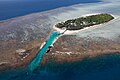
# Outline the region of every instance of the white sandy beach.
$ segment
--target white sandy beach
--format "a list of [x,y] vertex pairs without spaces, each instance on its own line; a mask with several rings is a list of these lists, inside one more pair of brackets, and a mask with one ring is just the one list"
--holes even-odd
[[[0,65],[2,65],[7,62],[12,64],[16,62],[18,57],[16,57],[16,51],[17,49],[19,53],[19,49],[25,49],[30,50],[40,45],[41,45],[42,42],[46,41],[46,37],[50,35],[51,31],[53,28],[61,32],[61,30],[53,26],[58,23],[64,21],[71,19],[77,18],[83,16],[87,16],[95,14],[104,13],[112,14],[115,18],[115,19],[107,23],[98,25],[92,26],[79,30],[73,31],[69,31],[65,32],[65,35],[77,35],[75,36],[69,36],[65,37],[67,38],[65,41],[63,36],[63,42],[62,40],[59,44],[59,40],[56,44],[57,45],[60,45],[60,47],[56,46],[58,47],[56,51],[60,51],[60,48],[66,49],[73,51],[76,49],[77,52],[79,46],[80,49],[87,50],[89,48],[94,51],[95,51],[96,47],[89,45],[93,48],[91,48],[85,44],[87,43],[85,42],[92,43],[88,41],[91,39],[93,40],[91,41],[97,41],[95,46],[101,47],[100,51],[104,51],[104,49],[111,50],[120,50],[119,46],[120,44],[120,0],[102,0],[102,2],[96,3],[89,3],[73,5],[65,7],[63,7],[52,10],[42,12],[34,13],[27,15],[18,17],[3,21],[0,21],[0,33],[1,31],[0,38],[1,43],[0,45],[3,47],[0,47],[0,62],[4,62],[2,63],[0,63]],[[37,53],[35,50],[37,49],[33,50],[32,50],[30,54],[32,53]],[[86,45],[85,46],[80,48],[81,43],[82,44]],[[23,59],[21,60],[25,60],[26,56],[25,56],[21,58]],[[33,54],[29,57],[33,57],[36,55],[34,54]],[[69,55],[70,53],[67,51],[66,53]],[[78,48],[74,48],[72,47],[76,46]],[[63,46],[61,48],[61,42]],[[82,42],[80,41],[83,39],[84,39]],[[53,42],[54,43],[57,39]],[[72,48],[73,48],[73,50],[71,50]],[[24,51],[25,50],[21,51],[24,52]],[[8,41],[11,40],[10,42]],[[79,45],[78,43],[79,40]],[[77,43],[76,41],[77,39]],[[65,42],[66,40],[66,44]],[[25,42],[25,46],[24,44]]]
[[[87,27],[79,30],[68,30],[63,34],[66,35],[76,35],[76,33],[82,32],[95,29],[96,28],[102,27],[104,25],[109,24],[117,20],[119,17],[111,14],[114,18],[114,19],[106,23],[101,24]],[[94,13],[90,14],[86,14],[79,17],[84,17],[94,15],[101,14],[99,13]],[[58,31],[58,32],[62,32],[65,31],[59,28],[55,27],[55,26],[54,24],[53,29],[54,29]]]
[[[70,19],[74,19],[82,16],[86,16],[102,13],[107,13],[112,15],[116,18],[115,19],[107,23],[93,26],[85,28],[80,30],[72,31],[66,31],[65,34],[68,35],[74,35],[74,34],[78,36],[76,37],[88,37],[86,36],[93,37],[101,37],[106,38],[111,40],[116,41],[117,38],[118,40],[120,33],[119,29],[120,30],[119,24],[120,26],[120,8],[119,10],[120,5],[120,1],[117,1],[117,0],[113,2],[114,1],[103,0],[103,2],[97,3],[83,4],[82,6],[81,4],[75,5],[68,7],[67,7],[62,10],[66,9],[65,10],[63,13],[61,8],[56,10],[60,10],[58,11],[61,12],[54,15],[50,16],[51,22],[52,20],[53,25],[52,27],[58,31],[62,31],[61,30],[53,26],[56,24],[60,22],[65,21]],[[106,3],[107,2],[109,3]]]

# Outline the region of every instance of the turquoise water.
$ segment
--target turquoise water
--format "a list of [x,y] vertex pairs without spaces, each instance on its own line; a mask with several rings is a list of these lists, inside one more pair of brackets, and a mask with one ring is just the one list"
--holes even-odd
[[[0,72],[0,80],[120,80],[120,53],[115,53],[111,54],[103,55],[93,58],[86,58],[81,61],[73,62],[68,62],[58,63],[55,61],[54,61],[49,60],[48,62],[47,60],[45,65],[39,65],[42,58],[42,57],[46,51],[49,46],[53,43],[55,39],[61,35],[59,32],[52,32],[46,43],[40,50],[37,55],[30,64],[26,68],[22,69],[18,69],[3,71]],[[30,74],[27,73],[30,72]]]
[[33,60],[28,66],[28,71],[32,72],[40,63],[42,59],[42,57],[47,50],[50,45],[55,41],[55,39],[61,35],[59,32],[52,32],[49,38],[46,43],[39,51],[37,55]]
[[[36,56],[31,63],[27,67],[23,69],[19,69],[3,71],[0,72],[0,80],[120,80],[120,53],[115,53],[111,54],[103,55],[93,58],[86,58],[81,61],[73,62],[68,62],[58,63],[55,61],[54,61],[49,60],[48,62],[47,60],[45,65],[39,65],[42,59],[42,57],[46,51],[49,46],[55,41],[55,39],[61,35],[59,32],[52,32],[50,36],[46,42],[46,43],[40,50]],[[28,74],[29,73],[31,74]]]
[[[19,69],[3,71],[0,72],[0,80],[120,80],[120,53],[115,53],[111,54],[103,55],[93,58],[86,58],[81,61],[73,62],[68,62],[58,63],[55,61],[54,61],[49,60],[48,62],[47,60],[45,65],[39,65],[41,61],[42,57],[46,51],[49,46],[55,41],[55,39],[61,35],[59,32],[52,32],[50,36],[46,42],[46,43],[40,50],[36,56],[31,63],[27,67],[23,69]],[[31,74],[28,74],[29,73]]]
[[120,80],[120,53],[118,54],[119,53],[116,53],[112,54],[99,56],[95,58],[90,58],[90,59],[88,58],[81,60],[83,61],[72,62],[74,63],[69,63],[65,62],[60,64],[61,63],[57,63],[53,61],[47,61],[45,65],[37,67],[31,75],[27,75],[25,72],[27,71],[25,69],[11,70],[12,71],[2,72],[0,75],[0,80]]

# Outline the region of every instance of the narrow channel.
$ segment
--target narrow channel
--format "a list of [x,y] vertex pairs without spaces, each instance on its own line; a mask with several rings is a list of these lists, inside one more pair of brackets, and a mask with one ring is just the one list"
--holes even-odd
[[28,70],[29,72],[33,72],[34,69],[37,68],[37,67],[41,61],[44,54],[45,52],[46,54],[46,52],[49,47],[50,46],[55,42],[58,37],[60,37],[60,36],[62,33],[56,31],[52,32],[50,36],[43,46],[42,45],[42,49],[41,47],[37,55],[36,56],[28,66]]

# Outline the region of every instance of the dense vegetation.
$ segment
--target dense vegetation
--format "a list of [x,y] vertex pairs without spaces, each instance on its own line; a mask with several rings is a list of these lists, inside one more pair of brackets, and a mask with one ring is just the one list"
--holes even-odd
[[96,14],[98,15],[94,15],[83,17],[78,18],[65,21],[66,22],[62,22],[55,25],[56,27],[61,28],[65,27],[66,28],[69,30],[76,30],[83,29],[83,28],[95,25],[108,22],[113,19],[115,18],[111,15],[109,14]]

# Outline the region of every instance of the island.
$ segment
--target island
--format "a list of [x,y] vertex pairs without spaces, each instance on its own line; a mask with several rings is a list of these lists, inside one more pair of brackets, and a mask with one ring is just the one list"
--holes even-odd
[[108,22],[112,20],[113,19],[115,18],[111,15],[106,13],[102,14],[99,14],[93,15],[82,17],[77,18],[75,19],[71,19],[64,22],[61,22],[55,25],[55,27],[60,28],[61,29],[65,27],[67,30],[77,30],[85,28],[91,26],[100,24]]
[[[44,12],[44,16],[43,13],[39,13],[40,16],[37,15],[39,14],[34,14],[21,17],[17,17],[6,21],[2,21],[0,24],[0,55],[0,70],[14,69],[19,68],[25,68],[35,57],[38,53],[43,42],[45,42],[48,35],[49,36],[51,32],[52,31],[56,31],[58,27],[54,26],[52,26],[56,23],[60,24],[59,23],[61,18],[62,18],[62,21],[68,20],[68,18],[67,16],[62,14],[62,16],[66,16],[64,18],[59,15],[59,16],[56,13],[56,11],[49,11],[57,15],[54,15],[57,18],[53,18],[52,14],[49,14],[48,16],[48,12]],[[55,43],[54,43],[52,48],[47,50],[43,57],[41,62],[39,63],[43,66],[47,64],[49,62],[54,62],[62,64],[63,63],[69,63],[74,62],[81,61],[87,58],[89,59],[90,58],[96,57],[102,55],[113,54],[120,53],[120,36],[119,38],[120,33],[119,29],[119,25],[117,25],[120,19],[120,18],[113,14],[115,19],[113,21],[112,18],[111,18],[105,22],[101,22],[98,24],[105,24],[103,28],[93,30],[89,29],[90,30],[87,34],[77,29],[66,29],[68,30],[64,33],[63,31],[63,27],[59,28],[64,34],[61,34],[64,36],[59,37]],[[82,33],[77,33],[74,35],[66,35],[66,33],[71,32],[76,31],[74,32],[78,31]],[[89,16],[101,15],[99,14],[92,13],[92,15],[86,13],[85,12],[86,19]],[[75,17],[73,14],[69,14],[71,17],[71,19]],[[112,15],[108,14],[107,15],[108,17],[108,15],[112,17]],[[93,21],[94,25],[98,25],[94,23],[96,22],[94,22]],[[107,21],[111,21],[109,23],[109,25]],[[76,17],[80,17],[81,16],[76,16]],[[89,27],[91,26],[86,26]],[[97,31],[97,35],[96,33]]]

